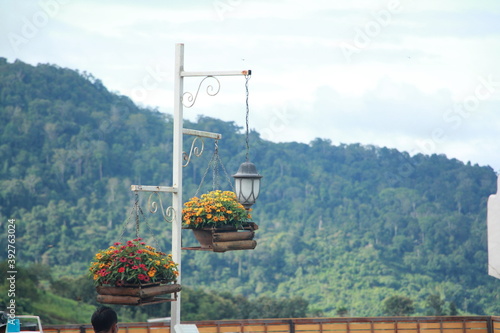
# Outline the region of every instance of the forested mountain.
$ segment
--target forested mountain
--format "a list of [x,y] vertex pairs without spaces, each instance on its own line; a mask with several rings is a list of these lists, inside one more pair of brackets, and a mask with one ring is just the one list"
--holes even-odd
[[[496,174],[490,167],[467,164],[441,155],[411,155],[393,149],[355,144],[337,146],[318,138],[309,144],[269,142],[261,139],[257,131],[252,131],[250,157],[264,177],[261,195],[252,214],[259,226],[256,250],[219,253],[183,251],[183,286],[215,291],[236,297],[240,295],[252,300],[262,297],[308,301],[308,315],[384,316],[383,301],[392,296],[406,297],[414,302],[414,314],[500,314],[499,281],[487,275],[486,204],[488,196],[496,191]],[[50,65],[31,66],[18,61],[11,63],[0,57],[0,225],[5,231],[7,219],[16,218],[17,260],[20,265],[38,264],[50,273],[61,295],[67,278],[82,278],[94,253],[116,241],[136,236],[128,214],[135,201],[130,184],[171,186],[172,120],[170,115],[138,107],[128,98],[110,92],[92,75]],[[232,123],[201,116],[196,123],[185,122],[185,127],[221,133],[224,137],[219,143],[219,154],[228,173],[233,174],[245,157],[245,140],[240,128]],[[157,214],[148,214],[146,207],[147,195],[139,194],[140,203],[146,213],[140,235],[169,251],[172,228]],[[195,194],[213,153],[213,142],[206,140],[206,152],[184,169],[185,201]],[[212,190],[212,172],[208,172],[201,191]],[[218,180],[222,189],[230,189],[222,167]],[[186,245],[193,244],[193,237],[185,231],[182,239]],[[1,237],[0,247],[6,248],[6,237]],[[186,138],[186,151],[192,139]]]

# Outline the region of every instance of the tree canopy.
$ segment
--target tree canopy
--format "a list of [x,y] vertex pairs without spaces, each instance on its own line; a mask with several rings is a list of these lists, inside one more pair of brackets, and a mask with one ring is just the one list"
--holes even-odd
[[[318,138],[308,144],[294,142],[274,143],[262,139],[257,131],[251,131],[251,158],[263,176],[261,195],[252,213],[259,228],[256,235],[257,247],[254,251],[237,251],[220,254],[191,251],[183,251],[183,284],[189,289],[207,291],[207,296],[189,300],[191,307],[204,308],[211,297],[223,297],[226,304],[245,304],[238,296],[249,302],[262,301],[273,316],[282,316],[275,302],[285,302],[288,315],[308,314],[366,316],[384,315],[382,303],[393,294],[412,301],[415,316],[439,310],[461,314],[494,315],[500,313],[498,280],[487,276],[486,221],[486,200],[496,189],[496,176],[491,167],[474,165],[439,155],[411,155],[390,148],[351,144],[333,145],[330,141]],[[0,223],[5,226],[7,219],[16,218],[18,261],[24,265],[38,264],[47,268],[61,290],[69,289],[64,296],[75,297],[78,292],[64,284],[64,279],[84,278],[93,253],[123,238],[133,238],[136,230],[127,222],[134,199],[130,184],[171,186],[172,116],[134,105],[129,98],[109,92],[100,81],[90,75],[52,65],[31,66],[19,61],[12,63],[0,58]],[[224,137],[219,143],[219,153],[226,169],[233,174],[245,157],[245,138],[237,124],[200,116],[196,122],[185,121],[185,127],[221,133]],[[160,216],[147,213],[147,196],[140,195],[140,203],[146,213],[146,221],[139,231],[144,239],[157,242],[162,250],[169,251],[171,244],[171,228]],[[184,169],[184,200],[195,194],[213,153],[213,145],[207,141],[205,153]],[[193,244],[194,238],[185,230],[182,241],[187,245]],[[209,172],[201,191],[213,190]],[[206,308],[211,320],[219,318],[218,309]],[[220,189],[231,189],[220,171]],[[263,313],[244,314],[235,310],[230,316],[263,316]],[[6,249],[6,238],[2,238],[0,245]]]

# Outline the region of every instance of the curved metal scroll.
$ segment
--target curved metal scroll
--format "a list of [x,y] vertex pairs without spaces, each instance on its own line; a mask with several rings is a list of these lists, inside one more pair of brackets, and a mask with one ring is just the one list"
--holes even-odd
[[166,222],[171,223],[174,221],[175,217],[175,210],[172,206],[168,206],[165,210],[162,203],[161,197],[158,192],[152,192],[149,197],[148,199],[148,203],[149,211],[152,213],[156,213],[158,210],[158,202],[152,200],[153,195],[157,194],[159,201],[159,206],[164,219]]
[[[204,148],[204,142],[203,138],[197,137],[196,136],[193,140],[189,153],[183,152],[183,158],[186,162],[183,165],[183,167],[186,167],[190,162],[193,155],[197,157],[199,157],[203,154]],[[201,139],[201,147],[196,146],[197,139]]]
[[198,88],[195,95],[194,95],[190,92],[185,92],[182,96],[182,103],[185,107],[190,108],[194,105],[198,96],[200,89],[202,85],[205,80],[210,78],[215,80],[217,85],[214,89],[214,86],[210,84],[207,86],[206,91],[209,96],[213,96],[217,95],[220,90],[220,86],[221,86],[219,81],[216,77],[212,76],[206,76],[199,84]]

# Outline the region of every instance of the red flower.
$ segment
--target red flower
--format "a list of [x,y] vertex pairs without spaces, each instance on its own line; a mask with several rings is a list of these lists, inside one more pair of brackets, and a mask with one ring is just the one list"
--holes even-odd
[[139,257],[135,257],[136,260],[141,260],[141,258]]
[[148,271],[148,268],[145,266],[147,265],[141,264],[140,263],[139,267],[146,271]]
[[120,259],[120,262],[127,262],[127,259],[124,257],[120,257],[119,261]]
[[121,273],[125,272],[125,267],[120,267],[118,270],[119,273]]
[[139,266],[135,265],[131,267],[133,268],[131,269],[137,270],[135,269],[139,269]]
[[145,280],[148,276],[144,274],[138,274],[138,279],[141,280]]
[[121,243],[119,242],[115,242],[114,245],[115,246],[121,245]]

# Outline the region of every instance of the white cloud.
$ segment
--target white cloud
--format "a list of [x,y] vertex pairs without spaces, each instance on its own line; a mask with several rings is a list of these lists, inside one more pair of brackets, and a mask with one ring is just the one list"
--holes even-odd
[[[45,0],[45,3],[61,3],[32,37],[23,36],[24,25],[44,10],[37,1],[5,1],[1,2],[0,29],[5,32],[0,40],[0,55],[12,61],[17,58],[28,63],[50,63],[92,73],[110,89],[130,96],[137,102],[171,112],[173,103],[174,43],[185,42],[185,66],[187,70],[229,70],[252,69],[254,73],[250,82],[251,126],[273,141],[311,141],[317,137],[329,138],[334,142],[373,144],[410,151],[423,150],[421,142],[434,144],[428,152],[445,153],[463,160],[491,164],[500,170],[500,161],[494,157],[499,148],[495,137],[499,130],[500,71],[497,64],[500,53],[500,4],[493,0],[477,2],[465,0],[421,1],[401,0],[311,1],[307,2],[295,0],[263,1],[224,0],[179,2],[151,1],[144,3],[132,1],[75,1]],[[221,78],[221,91],[217,97],[203,97],[193,109],[186,112],[186,117],[194,120],[199,113],[244,125],[244,78]],[[452,108],[474,98],[483,79],[492,77],[493,89],[467,117]],[[26,42],[13,50],[9,37],[14,33],[26,38]],[[357,48],[348,60],[342,50],[346,43]],[[186,90],[198,85],[195,79],[186,79]],[[441,129],[447,139],[436,140]],[[391,16],[379,16],[388,11]]]

